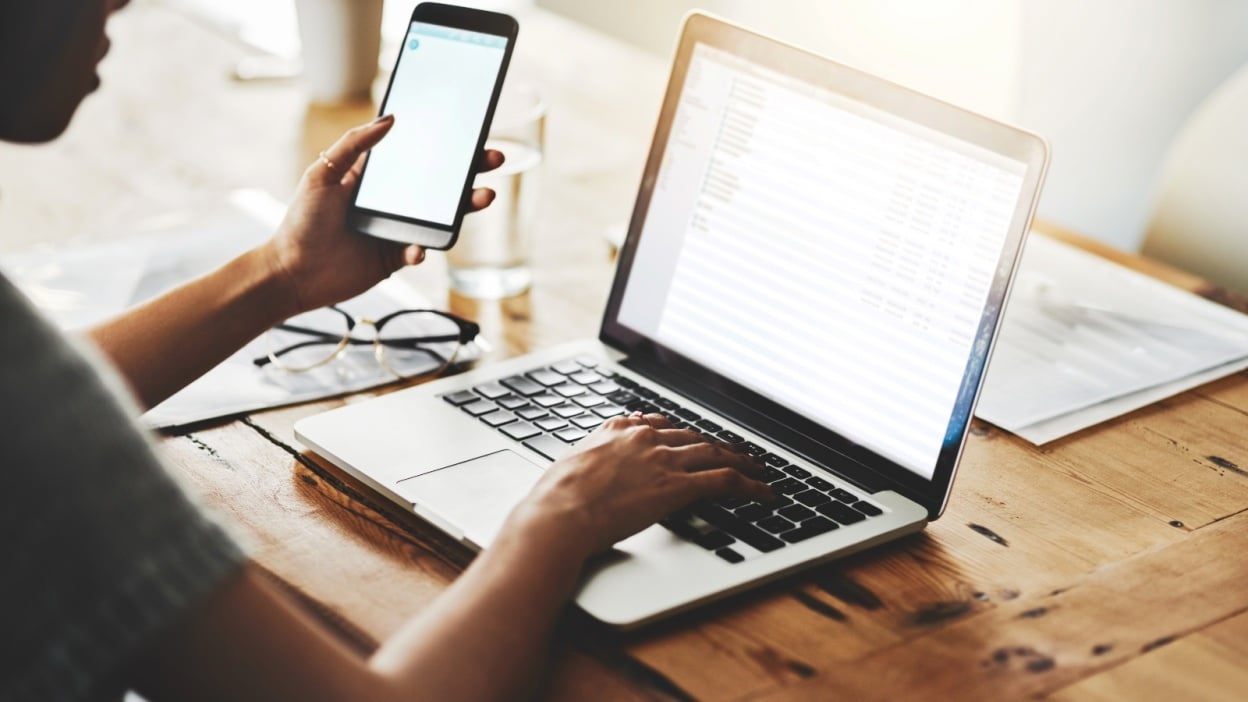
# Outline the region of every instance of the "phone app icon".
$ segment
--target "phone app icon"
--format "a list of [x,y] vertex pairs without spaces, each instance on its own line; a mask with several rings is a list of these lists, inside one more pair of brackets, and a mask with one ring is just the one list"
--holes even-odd
[[420,45],[420,40],[417,38],[411,38],[408,43],[408,49],[411,51],[418,49]]

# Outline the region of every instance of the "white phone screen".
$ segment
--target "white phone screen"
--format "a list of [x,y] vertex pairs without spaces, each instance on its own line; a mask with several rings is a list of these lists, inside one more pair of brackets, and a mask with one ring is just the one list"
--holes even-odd
[[506,48],[507,37],[413,21],[405,38],[382,113],[394,113],[396,123],[384,140],[372,150],[356,197],[356,207],[450,227],[453,223],[468,173],[476,159],[475,151]]

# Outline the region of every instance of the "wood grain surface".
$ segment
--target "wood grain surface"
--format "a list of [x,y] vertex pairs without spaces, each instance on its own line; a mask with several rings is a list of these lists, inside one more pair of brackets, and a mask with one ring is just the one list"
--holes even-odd
[[[770,699],[1008,699],[1049,695],[1062,699],[1248,699],[1248,375],[1238,374],[1039,448],[976,421],[947,513],[924,532],[628,635],[615,635],[574,612],[567,614],[543,697],[561,700]],[[111,22],[114,50],[102,70],[104,88],[89,100],[64,139],[44,147],[0,146],[0,251],[122,237],[135,219],[218,198],[235,187],[260,187],[286,198],[305,164],[344,129],[373,116],[375,105],[307,106],[296,83],[236,83],[227,76],[247,49],[155,3],[139,2]],[[168,436],[163,443],[171,462],[207,506],[224,516],[273,578],[350,644],[366,652],[431,602],[460,571],[471,555],[294,442],[293,421],[380,391],[210,423]],[[629,216],[666,77],[664,62],[547,13],[533,11],[523,16],[513,78],[539,87],[551,102],[532,292],[500,303],[481,303],[447,294],[444,264],[436,258],[403,275],[437,303],[480,321],[496,349],[482,363],[595,333],[614,266],[602,234]],[[1097,244],[1053,226],[1040,230],[1207,297],[1248,310],[1242,302],[1181,271]]]

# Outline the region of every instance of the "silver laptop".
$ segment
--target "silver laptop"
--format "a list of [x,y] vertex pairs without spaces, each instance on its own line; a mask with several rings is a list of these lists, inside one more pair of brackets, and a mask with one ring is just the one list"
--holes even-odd
[[705,15],[693,14],[686,20],[632,219],[598,337],[552,348],[304,419],[294,429],[305,445],[473,549],[489,546],[506,515],[551,463],[607,418],[634,410],[663,412],[677,424],[738,445],[767,465],[766,478],[781,497],[767,505],[730,499],[697,504],[616,545],[622,557],[605,559],[587,574],[575,602],[592,616],[617,627],[634,627],[804,568],[920,530],[945,508],[1002,310],[1047,165],[1047,146],[1037,137]]

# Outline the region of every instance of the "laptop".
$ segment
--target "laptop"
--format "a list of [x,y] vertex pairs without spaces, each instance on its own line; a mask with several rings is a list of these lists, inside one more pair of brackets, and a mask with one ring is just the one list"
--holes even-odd
[[739,446],[762,461],[778,499],[764,504],[728,499],[698,503],[616,545],[617,555],[592,565],[574,599],[586,613],[617,628],[637,627],[796,571],[921,530],[945,509],[999,322],[1048,162],[1048,146],[1036,136],[703,14],[687,16],[631,221],[598,335],[302,419],[294,428],[301,443],[474,550],[489,546],[507,514],[551,463],[609,417],[636,410],[664,412],[673,423]]

